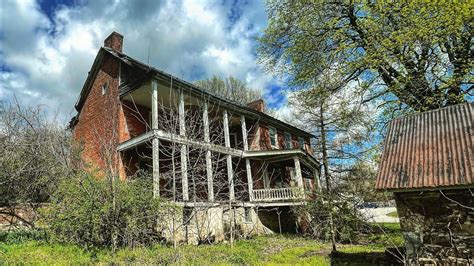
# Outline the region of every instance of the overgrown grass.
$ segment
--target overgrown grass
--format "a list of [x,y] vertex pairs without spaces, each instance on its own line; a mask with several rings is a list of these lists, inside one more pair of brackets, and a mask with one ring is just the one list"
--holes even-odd
[[[77,246],[51,243],[37,235],[31,238],[21,237],[17,233],[16,237],[12,236],[7,237],[0,235],[0,264],[50,264],[54,265],[91,263],[110,264],[182,264],[204,265],[255,264],[273,265],[282,264],[293,265],[297,264],[316,265],[327,265],[331,263],[330,257],[331,247],[330,243],[319,243],[311,239],[292,235],[282,235],[262,236],[247,240],[236,241],[235,245],[232,249],[228,243],[196,246],[187,245],[181,246],[176,250],[169,246],[161,245],[139,248],[123,248],[114,253],[107,249],[92,249],[86,250]],[[344,256],[332,260],[333,264],[350,265],[357,262],[349,255],[368,254],[361,257],[360,262],[371,262],[384,251],[385,247],[390,246],[387,242],[399,242],[399,226],[392,224],[383,224],[382,228],[388,232],[384,237],[367,236],[368,243],[364,245],[339,245],[339,251]]]

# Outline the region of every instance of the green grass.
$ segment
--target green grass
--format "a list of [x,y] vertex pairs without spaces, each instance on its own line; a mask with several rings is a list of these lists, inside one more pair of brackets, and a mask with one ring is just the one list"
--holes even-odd
[[397,211],[393,211],[395,212],[391,212],[387,214],[387,216],[397,218],[399,217]]
[[[96,263],[101,264],[162,264],[223,265],[240,264],[279,265],[283,264],[290,265],[331,265],[330,257],[331,247],[330,243],[321,243],[304,237],[291,235],[273,235],[256,237],[252,239],[236,241],[235,245],[231,248],[228,243],[196,246],[188,245],[181,246],[177,249],[164,245],[156,245],[152,247],[136,248],[123,248],[114,253],[106,249],[96,249],[88,250],[72,245],[49,243],[43,239],[34,238],[29,240],[24,238],[0,238],[0,265],[7,264],[29,264],[52,265]],[[365,239],[369,242],[362,245],[338,245],[339,257],[331,262],[337,265],[349,265],[358,264],[363,265],[367,262],[371,262],[384,251],[385,247],[390,246],[389,242],[399,242],[400,230],[398,224],[382,224],[381,227],[388,233],[370,235]]]

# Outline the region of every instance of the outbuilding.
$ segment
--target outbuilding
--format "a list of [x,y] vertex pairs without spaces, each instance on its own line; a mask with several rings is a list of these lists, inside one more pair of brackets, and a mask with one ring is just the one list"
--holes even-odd
[[474,134],[474,103],[465,103],[411,115],[391,121],[389,125],[384,145],[384,150],[376,182],[376,188],[393,192],[396,203],[404,238],[408,263],[419,264],[429,263],[440,264],[447,264],[451,263],[473,265],[474,245],[474,154],[473,150]]

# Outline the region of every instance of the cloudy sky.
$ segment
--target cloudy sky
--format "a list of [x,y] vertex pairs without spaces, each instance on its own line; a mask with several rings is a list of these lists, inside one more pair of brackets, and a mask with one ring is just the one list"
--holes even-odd
[[265,90],[265,99],[270,107],[285,109],[285,102],[280,83],[277,79],[265,73],[256,61],[256,37],[261,34],[267,23],[264,3],[259,1],[188,1],[120,0],[110,1],[86,0],[82,1],[70,0],[61,1],[57,0],[2,0],[0,12],[1,19],[0,32],[0,99],[10,99],[14,95],[25,104],[43,104],[52,110],[60,110],[62,114],[68,118],[75,114],[73,108],[94,58],[104,39],[114,30],[124,35],[124,53],[144,62],[148,61],[148,51],[150,46],[149,61],[151,65],[189,81],[193,81],[214,75],[225,76],[233,75],[247,82],[251,86]]

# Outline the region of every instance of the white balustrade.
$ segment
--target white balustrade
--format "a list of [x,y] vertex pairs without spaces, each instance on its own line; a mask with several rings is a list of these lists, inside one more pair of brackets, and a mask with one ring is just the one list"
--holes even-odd
[[253,192],[253,201],[268,201],[289,200],[299,200],[304,199],[304,190],[298,187],[289,187],[287,188],[282,188],[260,189],[254,189]]

